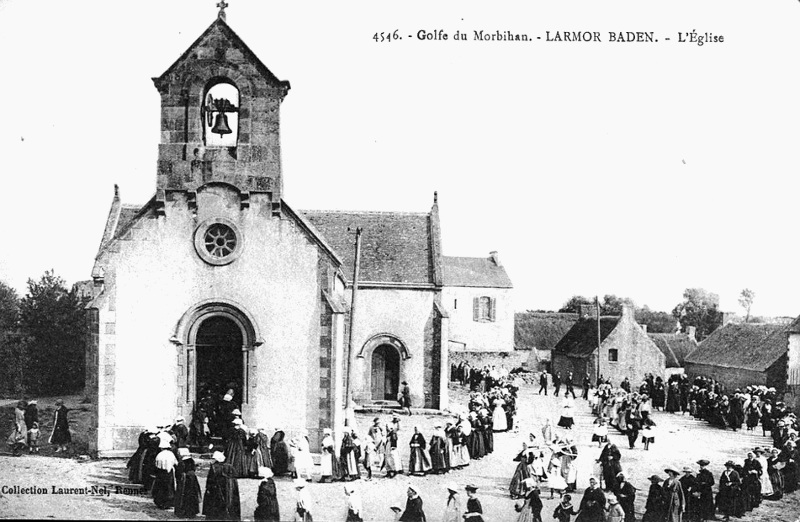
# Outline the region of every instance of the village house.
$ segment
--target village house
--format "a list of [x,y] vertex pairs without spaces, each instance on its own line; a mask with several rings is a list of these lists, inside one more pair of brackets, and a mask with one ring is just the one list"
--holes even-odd
[[787,366],[791,325],[777,324],[728,323],[713,332],[699,344],[697,349],[685,358],[685,370],[689,377],[704,376],[713,378],[721,382],[729,392],[750,385],[763,385],[776,388],[781,394],[785,389],[787,382]]
[[563,379],[570,370],[573,374],[573,383],[580,384],[587,373],[593,383],[599,374],[616,386],[627,377],[633,382],[640,382],[646,373],[651,373],[656,376],[665,376],[666,357],[635,320],[633,309],[625,304],[621,317],[601,316],[598,321],[597,316],[583,315],[557,344],[552,352],[552,373],[560,372]]
[[527,369],[535,371],[551,371],[552,351],[559,342],[578,320],[580,314],[574,313],[546,312],[520,312],[515,315],[515,346],[517,350],[526,350],[529,354],[525,363]]
[[684,373],[685,360],[688,355],[697,349],[698,344],[696,340],[696,328],[689,325],[687,333],[648,333],[650,338],[662,352],[665,356],[667,376],[675,374],[680,374]]
[[[220,398],[229,388],[247,426],[284,431],[289,438],[305,432],[316,449],[325,429],[343,430],[349,333],[352,328],[352,395],[359,402],[396,399],[401,381],[408,381],[413,407],[447,408],[448,343],[454,338],[474,349],[510,350],[513,328],[510,281],[497,260],[454,258],[446,264],[442,254],[437,197],[426,212],[356,212],[296,210],[284,198],[280,140],[280,107],[291,86],[274,75],[230,28],[223,12],[154,84],[161,96],[161,132],[154,196],[144,205],[124,205],[116,187],[92,274],[92,300],[88,305],[87,392],[91,399],[90,450],[101,456],[128,455],[135,448],[140,430],[184,416],[189,423],[202,395]],[[358,294],[351,318],[356,228],[363,228]],[[469,327],[462,335],[450,327],[451,312],[459,328]]]

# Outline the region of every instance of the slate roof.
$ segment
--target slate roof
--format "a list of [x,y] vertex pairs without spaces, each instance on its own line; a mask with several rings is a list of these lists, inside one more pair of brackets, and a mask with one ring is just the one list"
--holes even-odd
[[120,208],[120,212],[117,225],[114,232],[114,238],[120,238],[133,222],[138,213],[145,207],[142,206],[124,205]]
[[[593,318],[588,318],[584,319],[579,319],[556,345],[553,349],[554,353],[560,353],[570,357],[585,358],[590,356],[597,348],[598,343],[597,328],[597,319]],[[600,342],[604,341],[608,336],[616,327],[622,318],[620,317],[600,317]]]
[[674,334],[657,333],[647,334],[665,356],[666,368],[678,368],[683,367],[687,356],[697,348],[697,343],[689,335],[680,333]]
[[765,371],[788,351],[788,331],[791,325],[761,324],[738,324],[730,323],[719,328],[699,344],[697,349],[685,358],[686,363],[702,364],[715,366],[745,369],[757,371]]
[[429,213],[327,211],[306,210],[301,212],[325,238],[342,260],[342,269],[348,281],[352,281],[355,252],[355,232],[357,227],[363,228],[359,278],[361,282],[373,282],[423,284],[434,284],[432,244],[430,228],[430,217]]
[[493,261],[491,257],[460,257],[442,256],[444,286],[503,288],[512,288],[513,286],[504,268]]
[[528,350],[536,349],[541,350],[552,350],[578,320],[578,314],[566,313],[524,312],[515,314],[515,349]]

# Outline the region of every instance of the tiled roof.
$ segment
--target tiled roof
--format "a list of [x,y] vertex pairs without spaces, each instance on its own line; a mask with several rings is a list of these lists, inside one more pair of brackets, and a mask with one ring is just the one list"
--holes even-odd
[[697,349],[685,358],[686,363],[691,363],[763,371],[767,369],[788,351],[788,331],[791,325],[759,324],[736,324],[730,323],[719,328],[699,344]]
[[429,213],[324,211],[300,211],[325,238],[342,260],[342,269],[348,281],[352,281],[355,252],[355,234],[357,226],[362,228],[360,275],[360,282],[371,282],[434,284],[432,260]]
[[578,314],[564,313],[524,312],[515,314],[515,348],[529,350],[535,349],[542,350],[552,350],[578,320]]
[[678,368],[684,366],[685,358],[698,347],[697,343],[688,334],[673,334],[653,333],[648,335],[654,343],[662,352],[665,356],[666,368]]
[[[590,356],[598,348],[598,336],[597,319],[593,318],[579,319],[554,348],[554,352],[564,354],[570,357],[578,357],[582,358]],[[621,319],[621,317],[600,317],[600,342],[602,343],[615,328]]]
[[443,274],[445,286],[474,287],[503,288],[513,288],[512,283],[502,266],[496,264],[491,257],[482,258],[474,257],[457,257],[443,256]]

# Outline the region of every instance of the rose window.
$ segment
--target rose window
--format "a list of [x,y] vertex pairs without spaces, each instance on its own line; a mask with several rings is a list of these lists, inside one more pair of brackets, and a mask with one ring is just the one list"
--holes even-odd
[[230,255],[235,249],[237,244],[237,240],[235,232],[225,224],[219,223],[215,223],[208,228],[204,236],[204,245],[207,252],[212,256],[216,258],[224,258]]

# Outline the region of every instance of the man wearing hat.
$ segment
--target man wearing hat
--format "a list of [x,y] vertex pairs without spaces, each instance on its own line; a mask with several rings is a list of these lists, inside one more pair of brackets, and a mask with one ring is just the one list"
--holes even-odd
[[725,463],[725,470],[721,475],[719,481],[719,490],[717,498],[717,509],[726,516],[724,520],[729,520],[730,516],[740,516],[742,510],[740,509],[741,479],[738,473],[734,468],[735,464],[731,459]]
[[641,522],[661,522],[665,520],[666,515],[663,491],[660,485],[661,478],[655,474],[648,478],[651,482],[649,489],[645,507],[645,512]]
[[664,499],[666,511],[666,515],[665,522],[681,522],[683,515],[686,510],[686,505],[684,492],[678,479],[679,473],[675,467],[667,467],[664,471],[668,474],[668,478],[664,482],[662,486],[664,494]]
[[410,389],[406,380],[401,382],[402,387],[399,394],[398,400],[400,403],[400,405],[408,415],[412,415],[411,408],[411,402]]
[[701,459],[696,462],[701,467],[696,476],[696,490],[700,495],[692,495],[696,500],[696,512],[699,516],[699,520],[710,520],[715,518],[715,506],[712,488],[715,483],[715,480],[711,472],[705,468],[709,465],[709,461],[705,459]]
[[468,498],[466,505],[466,512],[463,516],[465,522],[483,522],[484,520],[482,516],[482,507],[480,501],[477,499],[476,494],[478,488],[473,484],[468,484],[465,488]]

